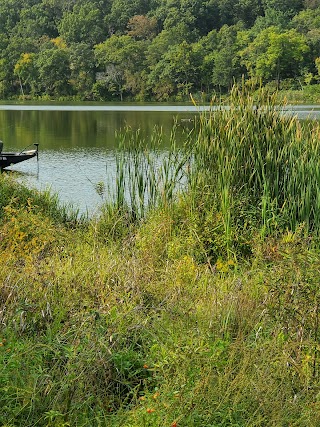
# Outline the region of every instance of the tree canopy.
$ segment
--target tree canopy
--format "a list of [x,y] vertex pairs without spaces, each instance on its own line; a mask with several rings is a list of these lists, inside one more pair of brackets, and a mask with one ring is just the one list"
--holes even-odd
[[3,99],[22,95],[34,98],[45,96],[100,100],[127,99],[181,99],[189,93],[227,91],[235,80],[242,79],[258,79],[264,84],[274,84],[278,87],[287,85],[319,83],[320,79],[319,71],[320,51],[320,0],[202,0],[2,0],[0,6],[0,95]]

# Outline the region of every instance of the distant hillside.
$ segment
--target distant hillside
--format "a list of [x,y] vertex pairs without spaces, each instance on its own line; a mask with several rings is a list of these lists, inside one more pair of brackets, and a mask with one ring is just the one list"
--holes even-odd
[[227,92],[233,82],[243,78],[250,83],[262,82],[273,88],[299,89],[304,86],[320,83],[320,0],[181,0],[2,0],[0,6],[0,98],[5,99],[20,96],[34,98],[42,97],[65,98],[73,97],[85,100],[150,100],[185,99],[190,92],[196,94],[205,93],[210,96],[213,92]]

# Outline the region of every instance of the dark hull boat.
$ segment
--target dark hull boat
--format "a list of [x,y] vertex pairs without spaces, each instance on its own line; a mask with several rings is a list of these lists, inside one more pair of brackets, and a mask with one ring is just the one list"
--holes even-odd
[[34,144],[36,148],[31,150],[24,150],[19,153],[7,152],[2,152],[3,143],[0,140],[0,169],[3,169],[11,165],[13,165],[29,159],[34,157],[38,157],[38,144]]

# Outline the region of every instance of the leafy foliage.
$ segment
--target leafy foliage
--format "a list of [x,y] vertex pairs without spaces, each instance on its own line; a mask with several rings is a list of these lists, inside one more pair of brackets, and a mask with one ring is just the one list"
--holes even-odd
[[[280,2],[272,0],[213,0],[195,1],[185,0],[167,1],[81,0],[36,0],[28,2],[17,0],[2,0],[0,7],[0,59],[1,63],[0,90],[3,97],[51,97],[73,96],[84,99],[159,99],[184,99],[190,90],[194,93],[205,91],[209,94],[219,91],[227,92],[234,82],[243,78],[259,77],[266,84],[284,79],[295,79],[299,85],[304,81],[308,85],[318,83],[318,74],[314,62],[319,56],[320,39],[318,26],[320,6],[316,0],[293,0]],[[46,52],[50,47],[50,41],[60,39],[64,44],[64,61],[61,53]],[[21,62],[29,55],[34,55],[32,69]],[[95,62],[93,58],[104,44],[105,48],[104,60],[100,54]],[[75,47],[82,60],[76,66]],[[180,71],[183,64],[181,55],[185,55],[185,70]],[[44,81],[47,71],[52,82]],[[176,45],[180,46],[177,59],[175,49]],[[187,51],[183,53],[182,44],[186,43]],[[60,80],[56,86],[53,82],[54,78]],[[213,40],[212,34],[217,34],[217,40]]]

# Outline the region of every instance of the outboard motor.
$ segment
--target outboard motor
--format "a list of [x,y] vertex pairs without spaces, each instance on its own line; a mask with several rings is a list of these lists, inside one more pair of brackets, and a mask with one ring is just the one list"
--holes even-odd
[[3,148],[3,143],[0,139],[0,154],[2,152]]

